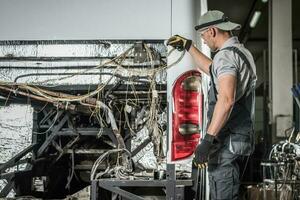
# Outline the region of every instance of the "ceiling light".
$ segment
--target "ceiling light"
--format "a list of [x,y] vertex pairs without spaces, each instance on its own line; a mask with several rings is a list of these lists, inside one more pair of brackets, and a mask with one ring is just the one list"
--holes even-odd
[[267,0],[262,0],[263,3],[267,3],[269,1]]
[[259,11],[255,11],[255,12],[251,20],[249,25],[250,25],[251,28],[254,28],[256,25],[261,15],[261,12]]

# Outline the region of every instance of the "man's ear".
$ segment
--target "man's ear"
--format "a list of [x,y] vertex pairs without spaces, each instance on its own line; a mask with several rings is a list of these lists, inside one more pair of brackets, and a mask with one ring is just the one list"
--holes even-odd
[[217,33],[217,30],[214,26],[212,29],[212,36],[215,37],[216,37]]

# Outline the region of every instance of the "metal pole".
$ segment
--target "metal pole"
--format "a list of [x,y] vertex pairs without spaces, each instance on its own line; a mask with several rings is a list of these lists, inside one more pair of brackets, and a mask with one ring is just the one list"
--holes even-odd
[[97,186],[98,181],[97,180],[93,180],[92,182],[91,180],[91,192],[90,190],[91,196],[91,200],[98,200],[98,190],[97,192],[98,188],[98,184]]
[[269,92],[268,90],[269,95],[269,99],[268,103],[269,109],[269,124],[272,124],[273,119],[272,114],[272,105],[271,107],[272,101],[272,0],[268,1],[268,64],[269,78],[268,76],[269,84],[269,88],[268,86]]
[[169,200],[175,200],[175,196],[176,192],[175,191],[176,185],[175,180],[176,182],[175,165],[176,164],[167,164],[167,176],[166,193],[166,199]]
[[269,132],[269,117],[268,113],[270,112],[269,102],[270,100],[270,96],[268,96],[268,92],[267,84],[269,80],[270,76],[269,77],[267,73],[268,69],[268,53],[266,49],[264,50],[263,51],[263,75],[264,79],[263,84],[263,111],[264,109],[263,116],[264,127],[263,130],[263,136],[265,149],[267,149],[269,148],[269,144],[271,144],[271,138]]
[[298,66],[297,59],[298,61],[297,49],[295,49],[293,50],[294,56],[294,83],[298,83]]

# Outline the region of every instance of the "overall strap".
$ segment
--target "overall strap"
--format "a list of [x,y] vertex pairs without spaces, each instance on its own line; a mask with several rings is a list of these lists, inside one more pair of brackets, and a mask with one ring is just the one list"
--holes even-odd
[[[254,74],[254,72],[248,59],[245,55],[238,47],[234,46],[229,46],[231,47],[227,47],[221,50],[230,50],[234,52],[239,55],[240,58],[245,62],[248,69],[250,70],[251,74],[250,76],[252,77]],[[250,84],[251,84],[251,80],[247,83]]]
[[[247,67],[251,72],[252,76],[254,74],[253,70],[249,61],[245,55],[239,48],[234,46],[230,46],[220,50],[221,51],[226,50],[230,50],[238,54],[241,59],[245,62]],[[213,75],[212,72],[212,64],[210,67],[209,73],[210,72],[212,86],[215,93],[217,95],[218,93],[215,86],[214,81]],[[248,84],[251,84],[251,82],[250,80]]]

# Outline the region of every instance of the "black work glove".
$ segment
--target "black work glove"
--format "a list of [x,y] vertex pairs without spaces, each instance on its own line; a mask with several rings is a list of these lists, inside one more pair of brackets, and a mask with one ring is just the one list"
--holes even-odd
[[195,152],[195,156],[193,160],[193,162],[196,166],[200,168],[204,168],[207,167],[208,158],[210,153],[210,151],[212,147],[215,140],[215,136],[208,134],[206,134],[204,138],[203,138],[201,142],[196,148]]
[[167,44],[168,45],[172,46],[173,47],[179,51],[183,51],[184,49],[188,51],[190,48],[192,44],[192,40],[187,39],[178,35],[176,35],[172,36],[172,37],[168,39]]

